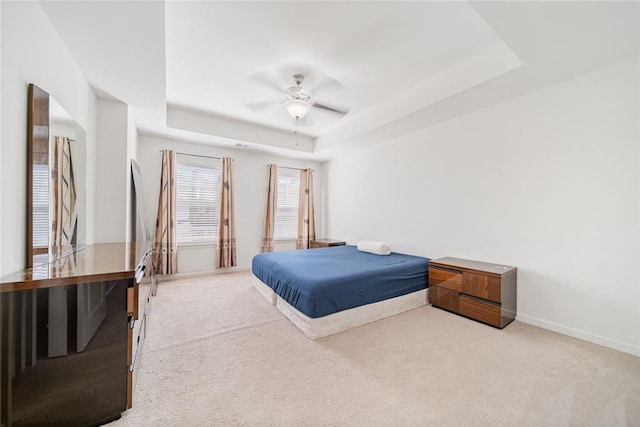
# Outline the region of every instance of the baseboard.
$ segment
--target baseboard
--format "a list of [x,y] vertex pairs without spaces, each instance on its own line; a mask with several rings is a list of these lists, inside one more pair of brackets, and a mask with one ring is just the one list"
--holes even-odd
[[519,313],[516,318],[516,320],[539,327],[596,344],[610,348],[640,357],[640,346],[638,346],[597,335],[569,327],[528,315]]
[[158,282],[170,281],[191,278],[213,275],[222,274],[226,274],[244,271],[250,271],[252,267],[248,266],[243,266],[239,267],[233,267],[222,269],[208,270],[193,272],[179,273],[171,275],[156,275]]

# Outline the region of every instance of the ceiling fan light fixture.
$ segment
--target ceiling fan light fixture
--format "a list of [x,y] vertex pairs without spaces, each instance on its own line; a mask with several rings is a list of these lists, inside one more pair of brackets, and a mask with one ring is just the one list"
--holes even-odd
[[310,111],[311,107],[311,103],[305,100],[301,99],[294,98],[292,99],[286,99],[283,103],[285,109],[294,119],[298,120],[302,118]]

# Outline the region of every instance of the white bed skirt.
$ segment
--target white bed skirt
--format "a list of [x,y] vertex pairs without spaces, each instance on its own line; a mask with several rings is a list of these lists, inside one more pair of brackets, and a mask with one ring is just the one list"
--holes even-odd
[[428,289],[425,289],[390,299],[353,308],[318,318],[311,318],[300,312],[279,296],[258,278],[254,275],[254,286],[267,301],[274,305],[301,331],[309,338],[313,340],[331,335],[372,322],[404,312],[426,305],[428,300]]
[[261,281],[257,276],[253,275],[253,280],[254,278],[253,284],[256,290],[272,305],[276,305],[277,299],[277,295],[274,290]]

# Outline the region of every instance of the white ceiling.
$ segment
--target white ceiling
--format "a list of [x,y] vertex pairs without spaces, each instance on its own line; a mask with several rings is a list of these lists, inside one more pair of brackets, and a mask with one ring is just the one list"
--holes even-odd
[[[40,2],[87,79],[101,96],[113,97],[131,105],[140,131],[218,145],[234,145],[238,142],[280,154],[324,160],[354,149],[364,147],[536,90],[640,54],[640,3],[555,2],[250,2]],[[300,127],[294,137],[295,124],[278,103],[283,97],[251,76],[267,77],[283,90],[292,83],[291,75],[300,71],[308,77],[303,85],[313,89],[325,74],[341,83],[312,92],[313,99],[351,109],[345,117],[315,109],[308,114],[313,123]],[[273,101],[275,105],[258,112],[251,111],[244,103]]]
[[[243,103],[269,100],[282,101],[284,89],[293,84],[292,74],[302,73],[310,77],[303,83],[313,89],[318,70],[342,83],[344,88],[311,93],[318,100],[349,107],[350,113],[343,118],[318,109],[308,114],[315,124],[304,129],[305,133],[318,136],[364,113],[372,107],[385,102],[393,102],[394,94],[426,80],[459,60],[500,41],[493,31],[467,3],[258,3],[166,3],[167,98],[169,102],[254,122],[290,129],[293,121],[280,104],[258,114],[249,110]],[[278,94],[248,78],[260,72],[268,72],[281,90]]]

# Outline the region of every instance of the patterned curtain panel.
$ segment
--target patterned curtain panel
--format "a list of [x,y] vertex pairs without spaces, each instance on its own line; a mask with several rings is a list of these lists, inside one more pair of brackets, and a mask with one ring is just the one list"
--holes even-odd
[[162,150],[162,164],[161,177],[154,245],[154,251],[156,274],[174,274],[178,272],[177,255],[176,220],[176,183],[175,179],[176,167],[176,153],[170,150]]
[[300,193],[299,200],[298,223],[298,236],[296,245],[297,249],[309,249],[311,241],[315,240],[315,225],[313,199],[313,182],[312,171],[309,169],[302,169],[300,175]]
[[57,136],[55,136],[53,142],[51,188],[52,202],[51,213],[52,217],[52,221],[50,245],[61,251],[64,248],[75,243],[75,234],[77,222],[76,197],[70,142],[69,138]]
[[217,252],[216,269],[237,266],[236,255],[236,246],[233,201],[232,168],[232,159],[228,157],[222,158],[221,181],[220,213],[219,220],[219,234],[217,248]]
[[273,244],[275,221],[275,216],[277,201],[277,165],[271,164],[268,168],[268,181],[267,194],[265,218],[263,231],[262,252],[272,252],[274,249]]

